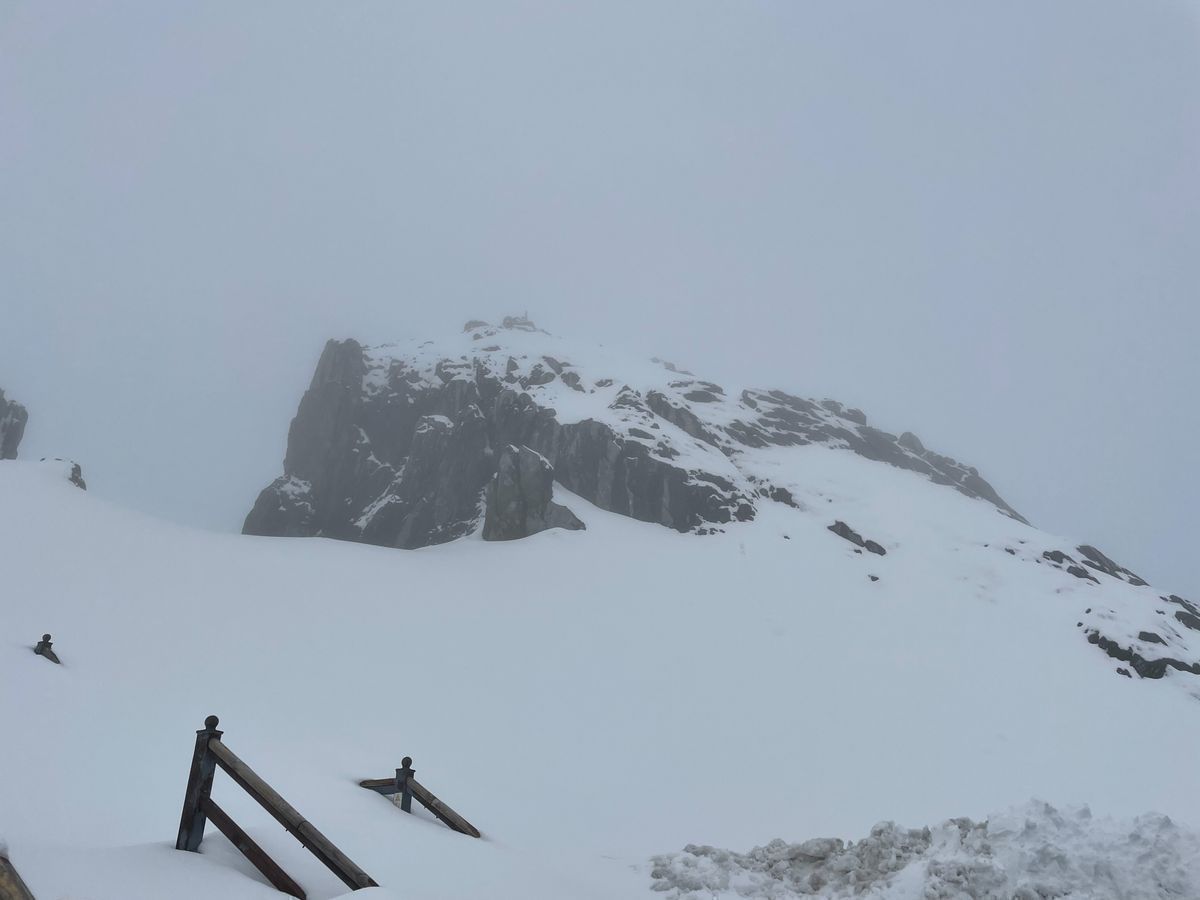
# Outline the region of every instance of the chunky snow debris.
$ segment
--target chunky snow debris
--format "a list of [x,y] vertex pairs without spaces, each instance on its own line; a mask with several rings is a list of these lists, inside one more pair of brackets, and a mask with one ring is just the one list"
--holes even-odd
[[1081,900],[1172,900],[1200,896],[1200,834],[1176,826],[1168,817],[1152,814],[1121,821],[1094,818],[1087,807],[1060,810],[1037,800],[977,823],[965,818],[951,819],[934,828],[904,829],[889,821],[876,825],[865,839],[847,844],[839,839],[815,839],[792,845],[780,839],[743,853],[690,844],[683,852],[653,858],[652,887],[673,900],[718,900],[722,898],[762,898],[772,900],[797,897],[861,897],[882,900],[1040,900],[1063,897]]

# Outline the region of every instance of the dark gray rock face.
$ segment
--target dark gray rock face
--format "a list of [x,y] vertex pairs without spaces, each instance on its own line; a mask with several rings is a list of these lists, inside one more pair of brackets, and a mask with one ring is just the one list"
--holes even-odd
[[[244,534],[334,537],[396,547],[413,548],[450,541],[474,531],[484,514],[484,491],[497,469],[496,448],[526,447],[549,460],[558,482],[604,509],[685,531],[710,522],[727,522],[752,515],[751,503],[726,479],[677,467],[652,454],[645,444],[625,438],[608,425],[592,420],[561,424],[552,410],[535,404],[515,376],[505,377],[467,363],[438,362],[436,383],[426,383],[400,363],[390,370],[385,384],[373,391],[364,388],[364,349],[354,341],[328,342],[289,432],[284,474],[261,493],[244,524]],[[523,319],[512,327],[529,330]]]
[[586,527],[569,509],[552,501],[554,469],[545,458],[527,447],[508,445],[499,453],[496,473],[488,486],[486,494],[486,511],[482,536],[487,540],[511,540],[526,537],[551,528],[580,530]]
[[0,460],[7,460],[16,459],[19,445],[22,439],[28,418],[28,413],[24,406],[14,401],[6,400],[4,391],[0,389]]
[[[681,531],[704,532],[755,516],[757,503],[773,499],[797,505],[788,489],[739,468],[739,460],[759,447],[825,443],[918,472],[1020,518],[972,469],[927,450],[911,434],[900,438],[867,426],[865,414],[832,401],[809,401],[776,391],[727,396],[722,387],[660,361],[661,382],[641,390],[607,376],[621,372],[586,372],[526,317],[510,317],[499,327],[472,320],[453,351],[418,343],[402,353],[391,348],[365,348],[353,340],[328,342],[290,428],[283,475],[261,493],[244,523],[248,534],[330,537],[412,549],[465,536],[483,524],[489,536],[531,533],[555,517],[540,510],[540,486],[524,524],[494,506],[528,489],[523,480],[488,490],[507,453],[521,471],[521,447],[546,459],[555,481],[600,508]],[[570,417],[558,412],[565,405],[574,409]]]

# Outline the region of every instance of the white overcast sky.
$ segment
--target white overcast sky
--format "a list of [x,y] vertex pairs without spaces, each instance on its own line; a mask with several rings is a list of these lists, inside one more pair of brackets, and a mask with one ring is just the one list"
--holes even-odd
[[0,0],[0,386],[32,411],[23,456],[74,456],[97,493],[172,519],[232,531],[281,464],[287,427],[325,338],[353,336],[368,342],[453,333],[467,320],[527,310],[544,327],[668,357],[709,376],[846,400],[889,431],[913,430],[932,447],[976,464],[1010,502],[1045,529],[1089,539],[1163,588],[1200,596],[1197,566],[1200,225],[1200,25],[1193,3],[1101,0],[1034,2],[599,0],[595,2],[24,2]]

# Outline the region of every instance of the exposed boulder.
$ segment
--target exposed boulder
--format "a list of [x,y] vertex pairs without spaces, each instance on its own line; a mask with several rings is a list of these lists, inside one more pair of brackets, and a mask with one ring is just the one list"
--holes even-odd
[[486,494],[486,512],[482,536],[486,540],[511,540],[526,537],[551,528],[580,530],[586,527],[568,508],[553,502],[554,469],[546,458],[525,446],[506,445],[499,453],[496,472],[488,486]]
[[28,418],[27,408],[15,401],[6,400],[4,391],[0,389],[0,460],[7,460],[16,459],[19,445],[22,439]]
[[311,484],[293,476],[280,476],[266,489],[261,492],[247,518],[243,534],[292,537],[308,536],[313,534],[312,519],[314,511],[311,501]]

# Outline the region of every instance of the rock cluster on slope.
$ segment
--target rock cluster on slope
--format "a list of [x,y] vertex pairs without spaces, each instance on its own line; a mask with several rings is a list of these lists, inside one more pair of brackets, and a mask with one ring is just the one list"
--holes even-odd
[[577,358],[576,349],[542,331],[525,317],[509,317],[499,327],[473,320],[454,341],[368,348],[352,340],[328,342],[290,428],[283,475],[261,493],[244,524],[246,534],[317,535],[412,549],[472,534],[485,520],[484,537],[520,537],[567,521],[560,513],[527,515],[523,525],[488,504],[511,493],[512,486],[488,490],[505,454],[528,452],[544,458],[556,483],[604,509],[682,531],[704,532],[725,523],[753,518],[760,501],[791,502],[789,493],[760,472],[759,453],[773,447],[820,443],[910,470],[989,503],[1008,516],[1024,521],[973,468],[926,449],[912,434],[893,435],[868,425],[864,413],[831,400],[808,400],[779,391],[744,390],[730,397],[720,385],[699,379],[669,363],[600,365]]
[[28,417],[27,409],[16,401],[6,400],[4,391],[0,389],[0,460],[7,460],[16,459],[18,448],[23,436]]

